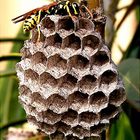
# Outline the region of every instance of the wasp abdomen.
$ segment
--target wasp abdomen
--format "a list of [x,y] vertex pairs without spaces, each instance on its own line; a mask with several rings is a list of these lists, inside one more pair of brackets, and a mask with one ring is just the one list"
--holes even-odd
[[30,16],[26,19],[25,20],[23,24],[23,29],[25,32],[30,30],[34,28],[35,27],[36,27],[38,19],[38,16],[36,15],[32,15]]

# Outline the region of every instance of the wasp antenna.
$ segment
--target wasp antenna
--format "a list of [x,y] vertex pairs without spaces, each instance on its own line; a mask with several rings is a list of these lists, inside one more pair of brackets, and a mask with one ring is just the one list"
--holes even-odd
[[[29,15],[35,11],[36,10],[40,8],[36,8],[36,9],[30,11],[26,13],[12,19],[12,21],[18,22],[22,21],[22,20],[26,19],[27,16],[28,18],[28,14]],[[20,20],[18,20],[18,19],[19,19]],[[17,20],[17,21],[16,21],[16,20]]]
[[17,17],[13,19],[12,18],[13,23],[17,23],[26,19],[26,16],[22,16],[24,17],[20,16],[18,17]]
[[12,21],[13,21],[26,15],[24,14],[21,15],[12,19]]

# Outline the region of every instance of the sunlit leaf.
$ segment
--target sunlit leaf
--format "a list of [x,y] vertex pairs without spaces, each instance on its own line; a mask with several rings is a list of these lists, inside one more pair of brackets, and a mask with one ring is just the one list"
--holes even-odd
[[122,76],[124,81],[125,87],[127,94],[127,98],[130,103],[137,109],[140,110],[140,60],[138,59],[126,59],[128,60],[124,60],[121,64],[120,62],[119,69],[119,71],[121,75]]

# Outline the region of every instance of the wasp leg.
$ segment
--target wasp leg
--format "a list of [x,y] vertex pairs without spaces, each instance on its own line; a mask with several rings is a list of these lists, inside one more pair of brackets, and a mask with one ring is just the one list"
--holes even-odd
[[33,36],[31,31],[29,34],[29,35],[30,40]]
[[77,17],[72,15],[70,11],[69,6],[66,6],[66,11],[67,9],[68,14],[71,18],[73,21],[77,20]]
[[[87,12],[90,16],[91,20],[93,17],[93,16],[91,12],[88,8],[87,6],[83,5],[81,6],[84,7]],[[81,15],[82,15],[82,11],[80,10],[81,11]]]
[[40,26],[37,26],[37,33],[38,31],[37,41],[38,43],[41,39],[41,35]]
[[[71,17],[72,21],[77,23],[78,19],[77,21],[78,18],[77,17],[72,15],[70,11],[69,6],[66,6],[67,11],[69,16]],[[74,29],[75,31],[77,27],[75,23],[74,25]]]
[[38,25],[40,22],[41,18],[41,14],[42,10],[40,10],[39,13],[37,23],[37,30],[38,34],[37,41],[38,43],[40,41],[41,37],[40,25]]

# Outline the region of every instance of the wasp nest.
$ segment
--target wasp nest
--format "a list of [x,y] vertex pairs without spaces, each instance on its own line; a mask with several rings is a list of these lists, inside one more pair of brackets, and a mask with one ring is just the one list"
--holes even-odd
[[37,42],[37,32],[35,28],[31,39],[26,41],[21,51],[22,55],[22,60],[17,65],[17,72],[20,82],[19,90],[20,92],[19,99],[27,114],[28,121],[35,125],[39,129],[49,135],[50,139],[63,140],[61,139],[74,140],[92,137],[99,138],[101,133],[109,123],[120,111],[120,105],[125,101],[125,95],[124,88],[116,67],[111,58],[109,49],[105,44],[98,28],[101,24],[94,23],[92,20],[84,18],[77,18],[79,19],[74,21],[68,16],[47,16],[40,22],[41,34],[40,42]]

